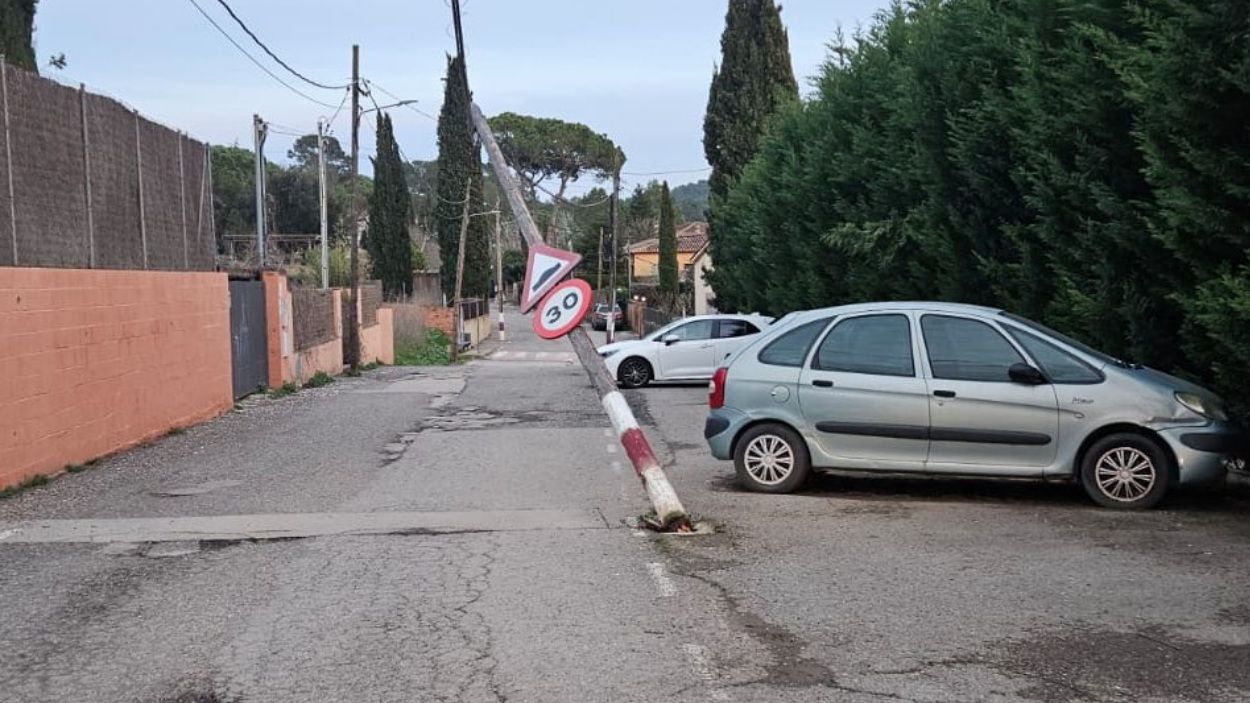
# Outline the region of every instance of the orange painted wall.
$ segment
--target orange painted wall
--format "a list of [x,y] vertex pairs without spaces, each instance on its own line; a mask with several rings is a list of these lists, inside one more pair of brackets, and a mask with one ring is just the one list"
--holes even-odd
[[360,328],[361,352],[361,359],[363,363],[379,362],[386,364],[394,364],[393,310],[385,307],[379,307],[377,314],[377,324],[370,327],[364,327]]
[[214,416],[232,407],[228,288],[225,274],[203,273],[61,269],[0,267],[0,488],[37,474],[57,472],[68,464],[85,462]]

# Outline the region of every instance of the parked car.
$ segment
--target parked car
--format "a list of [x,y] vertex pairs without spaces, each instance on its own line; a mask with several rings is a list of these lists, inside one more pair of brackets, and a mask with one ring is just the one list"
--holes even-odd
[[615,318],[614,329],[617,330],[624,329],[625,325],[624,320],[624,316],[619,307],[614,310],[613,306],[609,304],[598,304],[592,312],[590,318],[592,329],[597,330],[606,330],[609,316]]
[[644,386],[653,381],[678,381],[707,380],[727,356],[751,340],[770,324],[772,318],[756,315],[706,315],[679,319],[641,339],[618,342],[597,348],[608,368],[621,387],[632,388]]
[[997,309],[944,303],[874,303],[822,309],[793,315],[756,338],[719,368],[709,385],[710,412],[704,433],[714,457],[733,460],[739,482],[751,490],[780,493],[799,489],[813,468],[1077,480],[1096,504],[1113,508],[1149,508],[1159,503],[1171,486],[1217,480],[1246,456],[1245,440],[1214,393],[1186,381],[1114,358],[1034,322]]

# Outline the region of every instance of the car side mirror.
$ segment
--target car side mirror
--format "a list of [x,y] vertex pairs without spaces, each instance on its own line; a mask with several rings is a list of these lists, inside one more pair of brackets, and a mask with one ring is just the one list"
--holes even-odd
[[1011,381],[1018,383],[1030,385],[1039,385],[1048,382],[1041,371],[1034,367],[1025,363],[1016,363],[1009,367],[1008,374]]
[[677,342],[682,340],[677,334],[668,334],[663,337],[659,340],[667,346],[670,346]]

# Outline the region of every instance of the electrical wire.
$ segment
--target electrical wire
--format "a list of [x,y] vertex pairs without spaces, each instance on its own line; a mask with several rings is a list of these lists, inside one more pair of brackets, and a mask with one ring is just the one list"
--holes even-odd
[[296,77],[315,87],[330,90],[337,90],[349,88],[351,84],[339,85],[327,85],[311,79],[296,70],[284,61],[265,45],[255,33],[246,25],[225,0],[217,0],[218,2],[251,39],[276,62]]
[[622,175],[637,176],[651,176],[696,173],[703,173],[711,170],[710,166],[701,168],[665,171],[645,172],[622,172]]
[[296,94],[316,104],[333,109],[334,105],[319,100],[299,90],[285,81],[254,57],[232,37],[194,0],[188,0],[210,24],[253,63],[277,82]]
[[[401,98],[384,87],[375,81],[365,80],[364,82],[380,91],[385,95],[399,102],[404,102]],[[410,109],[422,116],[435,122],[439,121],[437,117],[418,108],[411,103],[404,103],[402,106]]]

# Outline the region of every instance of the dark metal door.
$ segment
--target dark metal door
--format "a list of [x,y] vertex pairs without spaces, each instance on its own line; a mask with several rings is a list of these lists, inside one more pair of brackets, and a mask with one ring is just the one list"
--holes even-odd
[[236,399],[255,392],[267,384],[267,351],[264,285],[261,281],[229,281],[233,392]]

